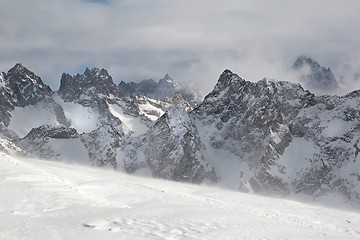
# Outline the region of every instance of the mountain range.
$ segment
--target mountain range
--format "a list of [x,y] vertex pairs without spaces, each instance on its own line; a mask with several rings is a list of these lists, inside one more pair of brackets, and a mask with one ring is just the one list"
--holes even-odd
[[[201,102],[198,92],[175,81],[167,75],[159,81],[145,80],[139,83],[121,83],[116,85],[106,69],[86,69],[83,74],[71,75],[64,73],[61,77],[59,91],[54,91],[35,74],[19,63],[0,77],[0,130],[1,134],[0,149],[8,153],[52,160],[59,160],[112,168],[132,173],[185,182],[219,184],[239,191],[273,195],[305,195],[316,199],[333,195],[358,206],[360,201],[360,162],[359,149],[360,91],[354,91],[343,96],[329,95],[315,95],[298,84],[288,82],[263,79],[257,82],[247,81],[229,70],[223,72],[213,90]],[[293,65],[294,70],[301,69],[304,64],[311,64],[305,77],[318,87],[325,85],[332,90],[337,87],[331,71],[301,56]]]

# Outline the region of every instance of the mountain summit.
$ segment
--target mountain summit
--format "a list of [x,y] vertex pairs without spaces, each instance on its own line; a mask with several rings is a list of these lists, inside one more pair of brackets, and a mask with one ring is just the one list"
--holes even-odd
[[53,92],[50,87],[44,84],[40,77],[36,75],[21,64],[17,63],[14,67],[9,70],[6,74],[2,74],[4,75],[6,87],[11,91],[9,93],[12,97],[12,105],[17,106],[23,107],[29,105],[34,104],[46,98],[52,96]]
[[107,71],[108,70],[95,68],[91,69],[87,68],[86,69],[83,74],[78,74],[74,76],[64,73],[61,78],[61,82],[59,90],[59,94],[67,101],[78,101],[85,100],[89,98],[94,98],[95,95],[99,95],[108,96],[111,94],[115,96],[119,94],[115,85],[112,78]]
[[316,92],[324,94],[334,93],[335,91],[339,89],[339,85],[335,77],[330,68],[326,68],[322,66],[316,61],[309,57],[305,56],[299,56],[295,61],[292,66],[292,68],[295,72],[299,73],[304,87]]

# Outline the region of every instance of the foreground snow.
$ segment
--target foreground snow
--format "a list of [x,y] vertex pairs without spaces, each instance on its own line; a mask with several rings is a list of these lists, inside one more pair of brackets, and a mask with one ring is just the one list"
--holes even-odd
[[89,168],[55,162],[12,158],[0,152],[0,239],[47,239],[154,239],[356,239],[360,238],[360,213],[337,210],[307,205],[292,201],[268,198],[228,191],[202,186],[196,186],[126,175],[114,171]]

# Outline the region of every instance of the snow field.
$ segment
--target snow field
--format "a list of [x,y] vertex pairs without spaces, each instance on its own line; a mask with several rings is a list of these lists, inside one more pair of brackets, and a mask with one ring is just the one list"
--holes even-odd
[[14,109],[11,113],[11,120],[10,124],[8,128],[16,133],[20,138],[24,137],[34,128],[38,127],[42,125],[59,125],[58,120],[57,122],[56,115],[52,107],[52,105],[44,103],[40,103],[36,105],[30,105],[23,108],[18,107]]
[[66,117],[71,123],[71,127],[75,128],[79,133],[88,133],[94,130],[99,127],[99,118],[100,116],[93,110],[89,107],[85,107],[79,104],[70,102],[64,102],[61,98],[60,96],[55,96],[54,99],[63,109]]
[[125,114],[123,110],[119,105],[115,104],[108,104],[110,112],[116,117],[122,121],[125,125],[133,134],[133,136],[138,136],[145,133],[148,129],[148,127],[143,123],[142,123],[140,118],[138,116],[137,118],[129,115]]
[[223,190],[206,186],[198,186],[133,176],[109,170],[90,168],[56,162],[14,158],[0,153],[1,168],[0,173],[0,239],[12,240],[23,239],[79,239],[246,239],[360,239],[360,213],[326,208],[304,204],[290,200],[276,199]]

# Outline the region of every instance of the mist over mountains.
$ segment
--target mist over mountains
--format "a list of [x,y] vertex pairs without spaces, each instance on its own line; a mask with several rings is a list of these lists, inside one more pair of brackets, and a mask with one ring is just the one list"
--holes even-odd
[[21,64],[17,64],[6,73],[1,73],[0,86],[0,111],[1,149],[11,154],[19,154],[51,160],[59,160],[112,168],[132,173],[185,182],[218,184],[238,191],[275,195],[305,195],[317,199],[333,195],[358,206],[360,200],[360,177],[359,142],[360,98],[359,91],[354,91],[343,96],[329,95],[314,95],[311,91],[329,94],[341,87],[329,68],[324,68],[310,58],[301,56],[293,63],[292,70],[301,75],[305,88],[298,84],[282,81],[276,81],[265,78],[257,82],[247,81],[229,70],[222,72],[213,90],[203,100],[197,89],[177,82],[168,75],[158,81],[147,80],[137,83],[120,82],[117,86],[106,69],[86,69],[83,74],[71,75],[63,73],[59,90],[55,91],[44,83],[41,78]]

